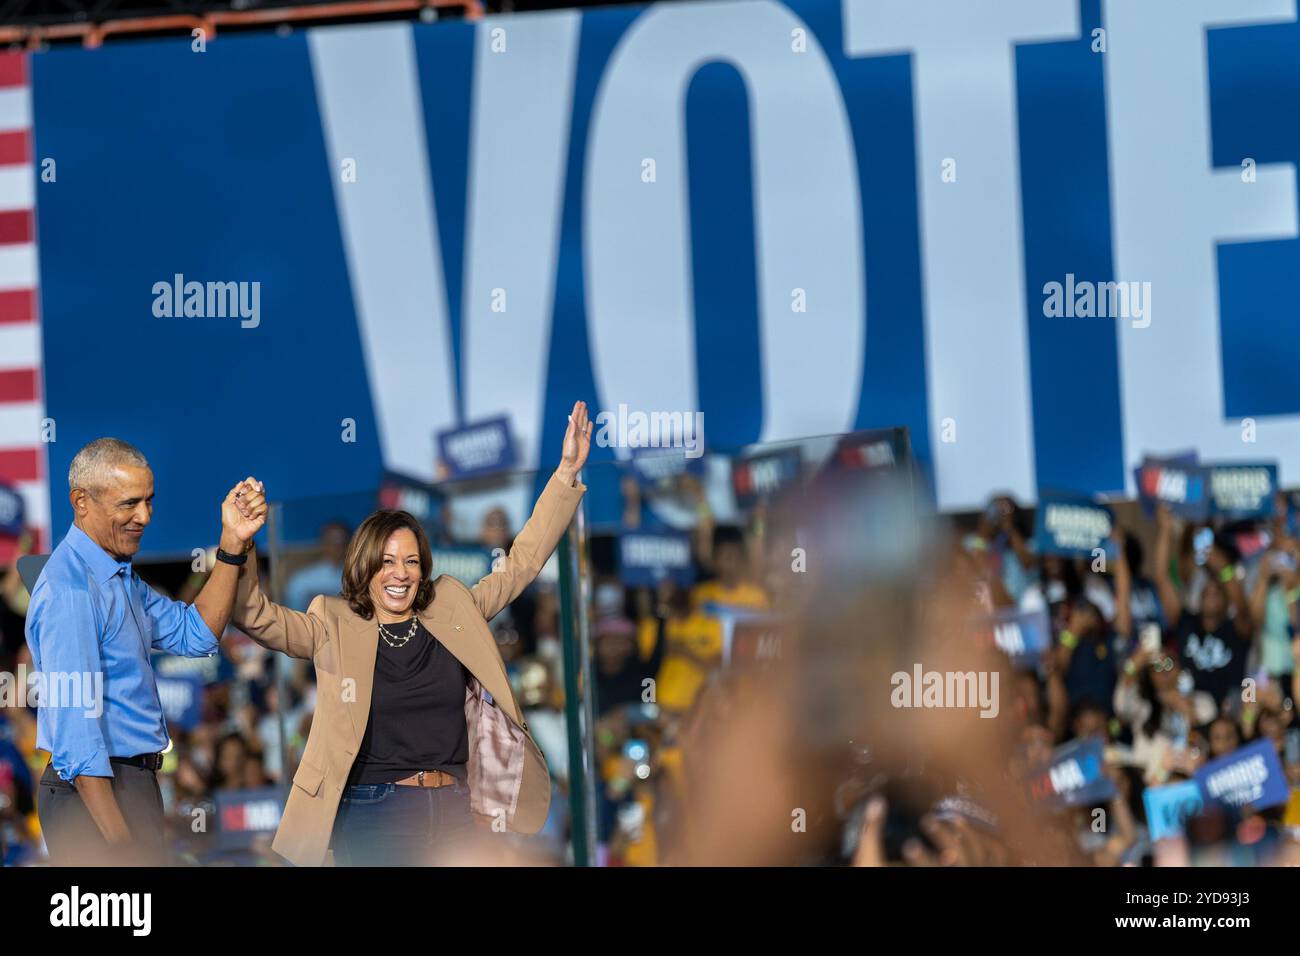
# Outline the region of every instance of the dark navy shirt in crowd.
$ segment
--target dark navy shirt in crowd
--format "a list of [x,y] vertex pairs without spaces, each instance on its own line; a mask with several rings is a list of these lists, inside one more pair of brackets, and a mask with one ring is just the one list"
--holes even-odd
[[[392,646],[381,633],[378,644],[370,711],[366,730],[348,781],[349,785],[389,783],[404,779],[422,770],[442,770],[464,781],[468,756],[468,737],[465,710],[468,671],[439,641],[417,622],[412,638],[400,646]],[[390,636],[405,637],[411,625],[410,621],[383,626]]]
[[1116,636],[1106,634],[1091,638],[1081,639],[1072,654],[1065,678],[1066,687],[1071,701],[1077,703],[1089,699],[1110,714],[1112,710],[1112,699],[1120,668],[1124,659],[1124,640]]

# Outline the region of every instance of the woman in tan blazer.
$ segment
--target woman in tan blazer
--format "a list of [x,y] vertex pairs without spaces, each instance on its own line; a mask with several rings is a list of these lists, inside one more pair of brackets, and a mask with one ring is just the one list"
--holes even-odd
[[524,721],[487,623],[534,580],[566,529],[586,488],[576,479],[590,448],[591,427],[585,403],[576,403],[570,416],[560,463],[505,559],[471,589],[445,574],[432,579],[430,548],[418,521],[405,512],[376,511],[356,530],[346,555],[341,596],[317,596],[304,614],[270,602],[259,586],[255,556],[241,567],[233,622],[261,646],[314,662],[317,679],[316,707],[308,740],[272,847],[296,865],[323,865],[332,849],[340,865],[417,865],[448,858],[446,851],[464,847],[469,834],[539,831],[546,819],[551,795],[548,768]]

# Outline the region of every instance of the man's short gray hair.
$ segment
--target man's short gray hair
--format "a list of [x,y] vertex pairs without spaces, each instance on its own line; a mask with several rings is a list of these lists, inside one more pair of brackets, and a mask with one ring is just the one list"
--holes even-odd
[[112,470],[124,466],[148,468],[148,461],[138,449],[126,442],[115,438],[105,437],[93,441],[83,447],[75,456],[69,468],[68,477],[70,490],[81,489],[94,492],[110,484]]

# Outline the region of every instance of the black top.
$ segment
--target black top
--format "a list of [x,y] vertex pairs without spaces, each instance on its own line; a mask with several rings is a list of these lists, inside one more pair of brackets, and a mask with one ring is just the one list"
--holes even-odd
[[1105,630],[1099,633],[1081,638],[1073,652],[1065,676],[1065,682],[1069,699],[1075,703],[1090,701],[1099,706],[1108,714],[1112,713],[1112,701],[1119,670],[1128,653],[1125,640]]
[[1212,693],[1218,705],[1232,692],[1239,692],[1245,672],[1246,660],[1252,642],[1241,637],[1232,621],[1226,618],[1213,631],[1207,632],[1202,626],[1200,615],[1184,611],[1176,624],[1175,631],[1183,666],[1189,670],[1194,679],[1195,689]]
[[396,782],[422,770],[442,770],[464,781],[468,756],[468,737],[464,707],[468,671],[418,620],[411,640],[395,648],[385,638],[400,644],[412,625],[409,621],[385,626],[379,637],[369,718],[361,746],[348,779],[348,785]]

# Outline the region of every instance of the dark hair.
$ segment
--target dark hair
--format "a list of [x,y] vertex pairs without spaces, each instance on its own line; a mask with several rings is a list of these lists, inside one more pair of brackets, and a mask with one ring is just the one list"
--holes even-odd
[[234,743],[238,744],[246,761],[253,750],[240,732],[232,731],[222,736],[217,742],[213,750],[213,760],[207,781],[209,789],[222,789],[231,784],[237,787],[241,785],[240,781],[228,780],[222,767],[221,754],[227,744]]
[[714,550],[727,546],[733,546],[739,549],[742,554],[747,553],[747,546],[744,531],[740,527],[725,525],[719,525],[714,528],[713,541]]
[[1139,673],[1138,681],[1139,695],[1152,706],[1141,728],[1144,734],[1148,736],[1154,736],[1160,729],[1163,723],[1165,709],[1160,695],[1156,689],[1154,680],[1151,676],[1149,667],[1143,667]]
[[373,618],[374,609],[368,586],[382,566],[385,544],[394,533],[404,528],[409,529],[415,536],[421,565],[420,582],[412,608],[417,614],[426,608],[432,599],[434,586],[430,577],[432,561],[431,550],[427,537],[419,521],[406,511],[392,510],[381,510],[373,513],[362,522],[350,541],[345,558],[342,582],[342,595],[354,612],[366,620]]

